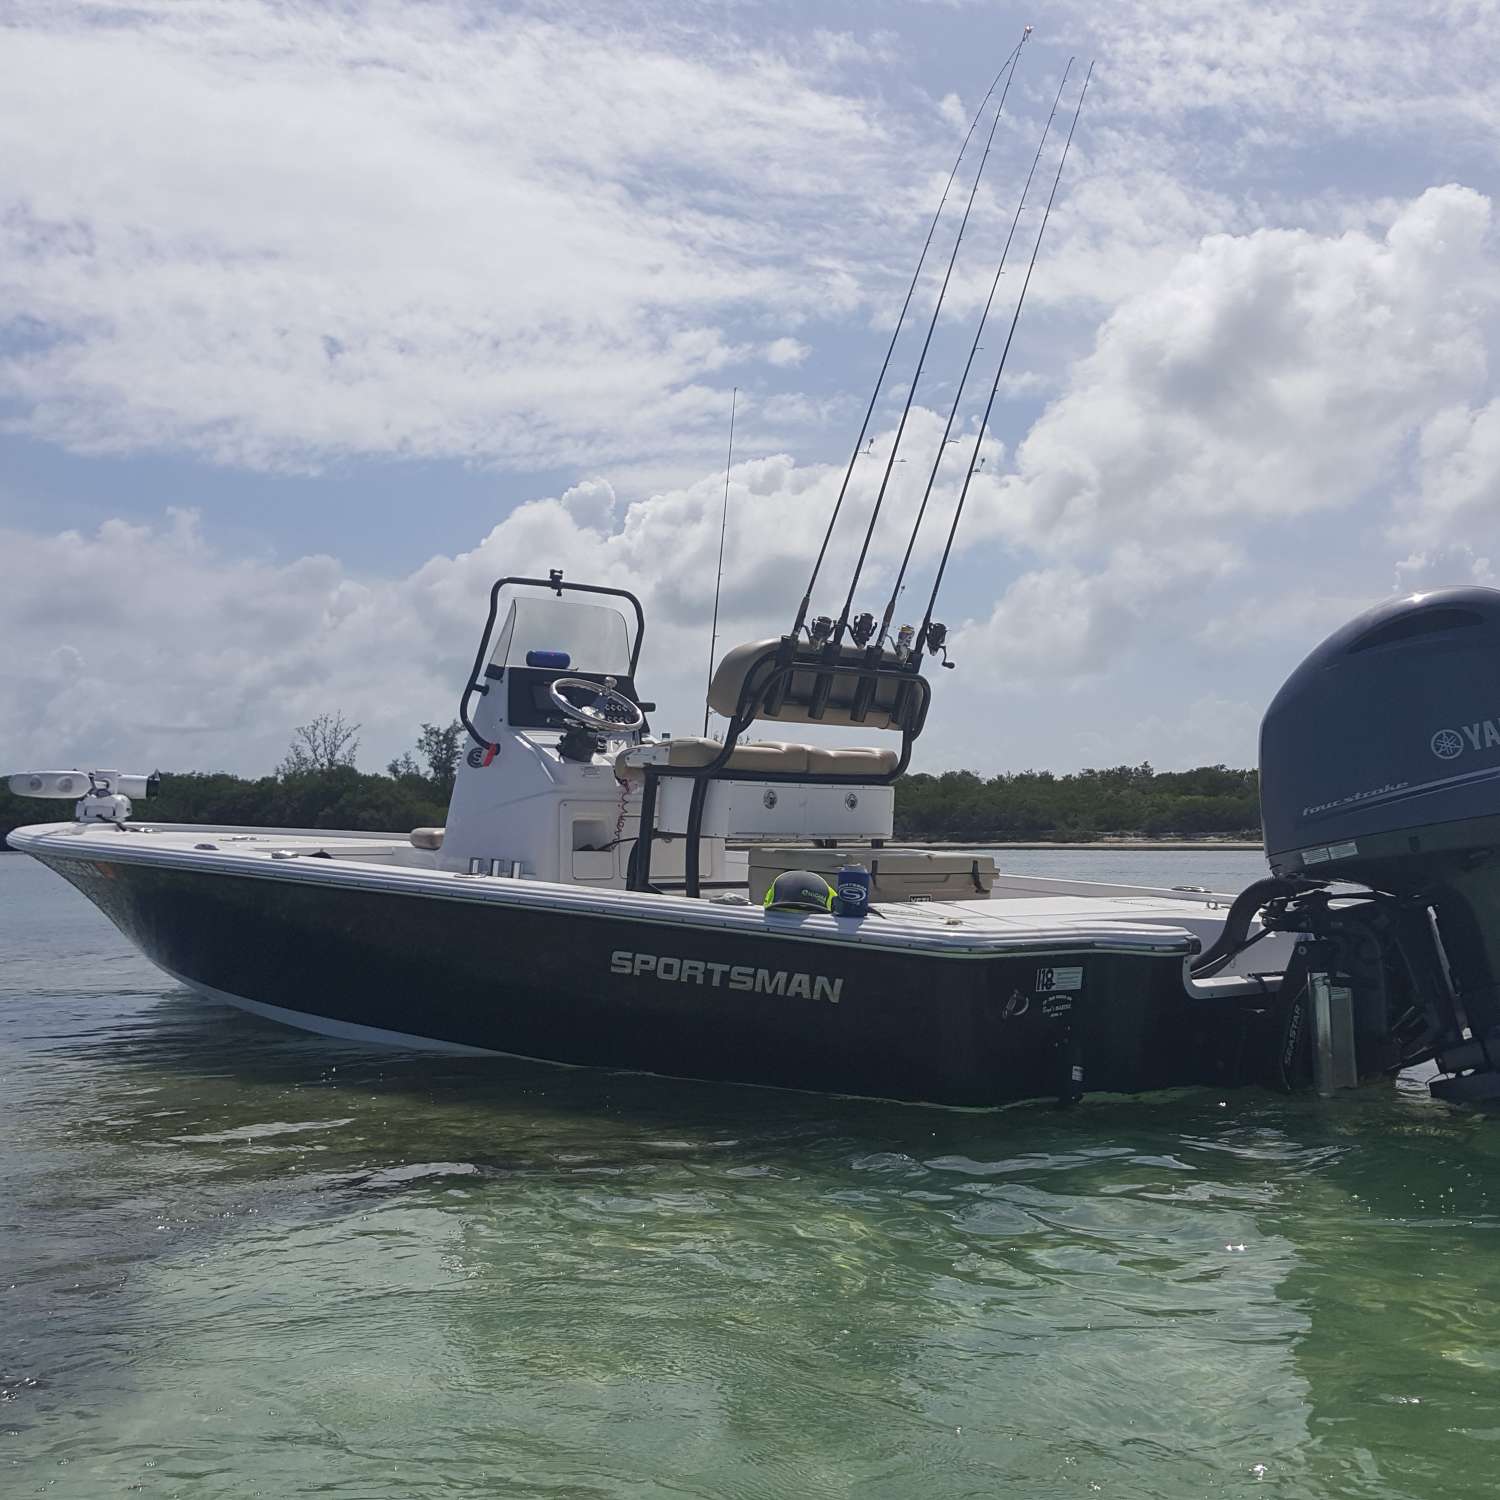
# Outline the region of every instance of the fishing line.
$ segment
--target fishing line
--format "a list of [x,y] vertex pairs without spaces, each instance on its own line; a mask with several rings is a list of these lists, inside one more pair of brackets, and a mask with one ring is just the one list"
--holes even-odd
[[939,566],[920,629],[916,634],[913,664],[920,661],[932,620],[932,615],[977,463],[981,447],[1043,238],[1058,189],[1075,130],[1092,76],[1094,65],[1091,61],[1056,172],[1043,217],[976,439],[973,455],[962,487]]
[[938,474],[972,366],[1006,262],[1033,180],[1074,61],[1070,58],[1035,154],[1016,208],[993,281],[967,357],[927,484],[894,585],[873,644],[878,649],[886,639],[914,548]]
[[854,596],[873,536],[907,421],[967,225],[1014,75],[1020,52],[1032,29],[1027,27],[1010,60],[1010,69],[971,190],[929,324],[867,528],[850,583],[848,594],[832,636],[833,645],[840,644],[847,626]]
[[735,415],[737,404],[737,386],[733,391],[725,474],[717,573],[709,657],[703,734],[707,738],[710,712],[707,702],[707,692],[712,682],[716,644],[727,518],[727,511],[733,450]]
[[826,554],[840,510],[847,492],[886,373],[944,207],[961,162],[984,111],[1001,79],[1013,65],[1031,28],[1027,27],[1022,40],[1002,64],[974,115],[946,184],[936,212],[931,223],[881,367],[854,448],[805,592],[800,603],[791,634],[795,636],[801,633],[811,602],[811,595]]

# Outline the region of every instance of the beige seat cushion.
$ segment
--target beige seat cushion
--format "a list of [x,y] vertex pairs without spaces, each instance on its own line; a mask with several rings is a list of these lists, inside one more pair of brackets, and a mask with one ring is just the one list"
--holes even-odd
[[413,847],[425,850],[436,850],[442,847],[446,830],[442,827],[421,827],[412,830],[408,838]]
[[[864,747],[828,747],[775,742],[737,744],[726,769],[815,776],[832,775],[844,776],[861,775],[877,778],[889,774],[897,766],[897,751]],[[708,765],[722,751],[722,741],[691,736],[664,742],[668,749],[667,766],[695,767]],[[623,778],[640,767],[640,747],[630,747],[616,756],[616,773]]]
[[[808,708],[819,676],[830,676],[828,700],[817,722],[833,725],[857,725],[866,730],[897,729],[892,717],[899,686],[892,678],[880,682],[864,719],[856,720],[851,709],[859,689],[859,678],[838,669],[839,658],[853,666],[865,662],[864,650],[847,645],[826,669],[800,668],[787,679],[784,701],[774,714],[761,710],[756,718],[788,721],[815,722]],[[754,674],[757,681],[764,681],[772,669],[766,655],[779,645],[775,639],[745,643],[728,651],[713,674],[708,692],[708,704],[720,715],[732,719],[747,680]],[[884,654],[886,665],[894,665],[895,657],[889,651]]]
[[[808,747],[777,742],[738,743],[731,755],[727,769],[805,774],[808,768]],[[724,744],[719,740],[696,737],[684,737],[661,742],[668,750],[666,765],[680,767],[708,766],[721,752]],[[617,775],[626,775],[640,766],[639,746],[620,751],[615,763]]]
[[777,645],[775,638],[745,643],[728,651],[720,661],[710,681],[707,697],[710,707],[723,717],[732,718],[737,706],[740,694],[749,671],[766,653]]
[[807,746],[808,771],[815,774],[885,776],[894,770],[899,760],[896,750],[865,747],[829,747]]

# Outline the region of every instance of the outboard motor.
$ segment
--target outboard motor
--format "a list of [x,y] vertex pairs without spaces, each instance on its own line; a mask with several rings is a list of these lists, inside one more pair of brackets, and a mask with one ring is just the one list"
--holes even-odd
[[[1262,723],[1260,756],[1265,851],[1281,885],[1263,921],[1308,935],[1299,948],[1306,990],[1325,1002],[1329,987],[1346,998],[1361,1075],[1435,1057],[1448,1077],[1432,1083],[1435,1095],[1460,1100],[1500,1099],[1500,590],[1456,586],[1382,603],[1335,632],[1306,659],[1276,695]],[[1329,882],[1363,885],[1365,891],[1328,890]]]

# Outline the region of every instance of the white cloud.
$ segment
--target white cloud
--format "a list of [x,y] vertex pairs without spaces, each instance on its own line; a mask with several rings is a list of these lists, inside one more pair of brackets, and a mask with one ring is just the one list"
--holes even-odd
[[[228,557],[206,542],[196,515],[178,511],[152,527],[112,520],[89,534],[0,531],[9,587],[0,597],[0,631],[11,667],[0,677],[0,768],[106,759],[134,764],[264,771],[281,757],[292,726],[334,708],[362,724],[362,762],[371,769],[408,746],[419,723],[453,715],[483,618],[487,588],[496,575],[562,567],[571,579],[627,587],[641,594],[649,615],[642,688],[663,705],[659,725],[683,733],[700,726],[724,490],[722,470],[681,487],[622,504],[610,482],[599,478],[518,507],[469,552],[432,558],[403,577],[360,577],[331,557],[305,557],[289,563]],[[735,463],[731,478],[719,647],[780,632],[789,625],[842,477],[842,466],[802,465],[782,455]],[[833,609],[859,540],[863,517],[852,510],[830,550],[818,606]],[[867,575],[873,596],[904,536],[895,525],[879,531]]]
[[1216,764],[1243,765],[1246,746],[1255,742],[1264,705],[1248,703],[1213,691],[1187,701],[1173,704],[1168,715],[1150,714],[1133,721],[1127,720],[1104,729],[1083,730],[1074,739],[1079,760],[1096,767],[1151,762],[1157,770],[1176,770]]
[[1479,406],[1456,405],[1438,410],[1421,430],[1416,493],[1399,507],[1391,528],[1394,537],[1418,543],[1442,540],[1460,543],[1474,541],[1491,548],[1500,546],[1500,398]]
[[[474,548],[392,577],[360,577],[329,556],[287,562],[229,557],[206,543],[195,517],[179,511],[151,528],[113,520],[90,534],[0,533],[11,586],[0,598],[0,630],[12,666],[0,679],[0,766],[107,761],[263,771],[279,759],[292,726],[331,708],[363,723],[363,763],[375,767],[410,744],[416,724],[453,714],[494,575],[562,566],[572,579],[631,587],[643,596],[650,624],[641,686],[663,705],[657,725],[684,733],[700,723],[724,478],[718,470],[671,489],[628,501],[602,476],[517,508]],[[1343,559],[1335,577],[1306,590],[1296,567],[1306,522],[1292,507],[1223,517],[1212,526],[1125,526],[1036,552],[1013,539],[1004,565],[994,544],[972,536],[960,548],[954,573],[977,567],[980,583],[955,577],[944,612],[998,595],[998,602],[955,630],[956,674],[938,673],[937,699],[918,765],[966,764],[982,770],[1150,759],[1163,766],[1252,757],[1255,707],[1319,637],[1390,588],[1489,576],[1489,558],[1464,547]],[[720,646],[785,629],[832,507],[843,465],[804,465],[780,455],[737,462],[731,476]],[[926,477],[925,466],[897,464],[857,606],[879,609]],[[891,441],[884,430],[861,465],[814,604],[835,611]],[[952,475],[939,491],[911,580],[922,598],[957,485]],[[941,416],[915,407],[909,426],[916,453],[936,447]]]
[[1093,573],[1071,563],[1026,571],[1007,588],[984,620],[966,622],[956,634],[955,654],[986,663],[985,688],[1063,691],[1083,687],[1146,638],[1163,638],[1182,630],[1198,609],[1184,585],[1196,590],[1207,580],[1225,581],[1237,566],[1233,549],[1208,537],[1181,537],[1172,548],[1151,547],[1127,541],[1114,548],[1106,565]]
[[1017,449],[1017,468],[992,493],[988,521],[999,531],[1043,549],[1075,548],[1201,523],[1292,515],[1349,505],[1387,479],[1422,420],[1487,380],[1485,321],[1493,312],[1498,263],[1489,241],[1490,201],[1465,187],[1432,188],[1403,209],[1381,238],[1357,231],[1330,237],[1277,229],[1209,237],[1154,287],[1124,302],[1102,326],[1094,352],[1073,369],[1070,389],[1043,414]]
[[945,122],[953,129],[961,132],[967,129],[972,110],[956,94],[949,92],[944,95],[938,103],[938,110]]
[[584,480],[564,493],[559,502],[575,523],[581,527],[602,530],[610,526],[615,512],[616,500],[614,489],[606,480]]
[[[883,340],[985,69],[922,77],[923,47],[950,19],[927,7],[898,34],[845,30],[816,10],[773,30],[752,6],[713,16],[670,2],[493,8],[361,0],[325,10],[254,0],[13,0],[0,56],[0,402],[11,429],[93,455],[154,450],[273,470],[392,455],[552,473],[552,498],[520,506],[471,552],[363,577],[335,558],[237,560],[203,539],[258,524],[205,494],[205,524],[116,522],[78,537],[10,531],[0,629],[21,666],[0,675],[0,761],[114,753],[258,769],[276,761],[292,723],[330,707],[365,720],[368,762],[403,748],[416,721],[451,712],[491,575],[546,566],[643,588],[654,619],[648,685],[682,728],[698,718],[731,385],[740,387],[725,604],[731,638],[784,625],[830,510],[865,397],[864,373],[832,365]],[[1500,270],[1484,183],[1500,133],[1500,84],[1477,63],[1495,0],[1270,4],[1241,12],[1211,0],[1065,0],[1028,50],[890,486],[858,607],[880,607],[935,450],[972,315],[984,295],[1065,44],[1102,57],[1007,376],[945,602],[961,671],[943,674],[927,754],[981,766],[1152,757],[1154,734],[1228,760],[1262,697],[1317,637],[1391,588],[1494,577],[1500,509],[1500,405],[1493,368]],[[903,345],[825,577],[834,580],[856,546],[916,355]],[[947,457],[916,560],[930,570],[970,450]],[[1001,339],[989,335],[957,430],[971,433]],[[107,493],[61,504],[57,528],[113,505]],[[1047,696],[1049,712],[1016,722],[1008,706]]]
[[[1464,544],[1435,546],[1423,551],[1410,554],[1396,562],[1395,572],[1397,592],[1408,593],[1458,583],[1492,587],[1500,585],[1493,556],[1479,553],[1474,547]],[[1486,535],[1487,544],[1493,546],[1497,539],[1492,527]]]
[[[1500,96],[1492,71],[1473,64],[1493,45],[1498,10],[1492,0],[1415,0],[1397,7],[1379,0],[1260,0],[1253,6],[1224,5],[1210,0],[1113,0],[1105,6],[1079,0],[1068,7],[1076,23],[1086,24],[1103,60],[1100,85],[1133,117],[1175,125],[1184,118],[1219,113],[1240,122],[1239,147],[1299,139],[1318,129],[1400,142],[1427,130],[1490,136],[1487,148],[1493,152]],[[1214,139],[1199,131],[1189,148],[1215,150]]]
[[765,357],[770,363],[779,367],[793,367],[804,362],[811,351],[811,346],[790,337],[781,337],[768,344],[765,349]]
[[[1393,556],[1358,557],[1359,526],[1309,542],[1314,518],[1381,504],[1402,493],[1404,459],[1419,447],[1417,501],[1399,502],[1391,533],[1403,545],[1443,539],[1486,544],[1500,510],[1500,402],[1473,409],[1463,400],[1489,385],[1487,351],[1500,270],[1490,235],[1490,203],[1472,190],[1448,185],[1400,206],[1383,234],[1266,230],[1207,238],[1153,287],[1125,301],[1103,325],[1093,353],[1073,367],[1068,389],[1041,414],[1021,443],[1009,473],[992,464],[973,489],[969,544],[990,533],[1034,563],[1011,581],[986,618],[964,627],[958,645],[993,664],[992,684],[1056,688],[1094,679],[1151,642],[1191,639],[1206,648],[1281,634],[1300,617],[1303,647],[1391,586]],[[1460,578],[1486,576],[1487,556],[1461,558],[1450,548],[1441,561]],[[1308,569],[1315,577],[1316,618],[1304,618]],[[1347,586],[1362,577],[1368,594]]]
[[[1299,652],[1400,574],[1425,583],[1436,565],[1485,578],[1488,554],[1419,551],[1365,563],[1366,586],[1317,590],[1317,609],[1297,626],[1297,549],[1309,520],[1377,491],[1419,433],[1418,492],[1434,514],[1468,518],[1493,505],[1492,407],[1472,403],[1487,378],[1483,324],[1493,279],[1487,199],[1451,186],[1402,205],[1383,235],[1271,231],[1205,240],[1158,286],[1125,302],[1007,464],[1003,444],[991,442],[959,564],[998,542],[1012,550],[1012,580],[993,607],[955,632],[966,700],[993,715],[1008,696],[1095,694],[1118,664],[1184,644],[1225,661],[1277,621],[1279,652]],[[452,711],[490,576],[518,568],[565,567],[572,576],[641,590],[653,620],[645,683],[676,727],[692,727],[700,707],[723,480],[711,471],[675,489],[624,502],[606,475],[518,508],[468,554],[435,558],[404,577],[359,580],[332,558],[238,562],[214,553],[186,514],[152,530],[113,521],[92,536],[12,534],[4,539],[13,585],[0,605],[0,628],[21,666],[0,690],[11,764],[98,757],[256,769],[275,762],[291,726],[331,707],[365,723],[366,752],[380,760],[404,747],[416,722]],[[842,465],[805,465],[781,455],[738,462],[732,477],[722,630],[725,641],[773,633],[788,621],[842,477]],[[858,603],[879,605],[942,435],[940,414],[914,407]],[[825,576],[819,607],[833,606],[891,447],[887,428],[861,460]],[[1245,720],[1200,690],[1186,743],[1225,759]],[[922,573],[939,545],[969,450],[961,444],[941,479],[916,560]],[[961,753],[983,763],[970,722],[943,725],[941,696],[925,760]],[[1108,743],[1142,746],[1166,716],[1136,713]],[[1095,747],[1064,715],[1055,722],[1076,756]],[[1034,763],[1045,760],[1012,736],[1004,746]]]
[[[718,427],[717,374],[738,352],[724,325],[735,317],[789,321],[850,310],[861,299],[858,243],[885,214],[878,186],[891,162],[892,136],[871,111],[765,48],[738,48],[708,32],[601,34],[587,23],[441,5],[401,9],[372,2],[325,12],[239,0],[210,5],[147,0],[120,7],[23,6],[7,30],[0,66],[0,302],[12,336],[0,365],[0,390],[20,411],[11,426],[90,453],[185,447],[225,463],[295,468],[341,454],[480,457],[518,468],[664,454]],[[777,339],[768,356],[785,366],[801,358],[797,340]],[[849,238],[842,251],[825,244],[835,220]]]

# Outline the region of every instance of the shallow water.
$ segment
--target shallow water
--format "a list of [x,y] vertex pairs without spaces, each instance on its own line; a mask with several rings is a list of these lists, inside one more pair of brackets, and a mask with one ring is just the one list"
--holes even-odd
[[[56,877],[21,857],[0,857],[0,1490],[8,1495],[686,1497],[1210,1496],[1470,1497],[1494,1492],[1500,1445],[1500,1138],[1491,1122],[1432,1103],[1416,1086],[1375,1088],[1330,1104],[1251,1091],[1089,1102],[1075,1111],[948,1112],[523,1065],[355,1052],[201,1003],[163,979]],[[1106,855],[1147,883],[1222,885],[1209,860],[1240,884],[1261,869],[1253,855]],[[1039,873],[1119,879],[1092,851],[1027,851],[1004,863]]]

